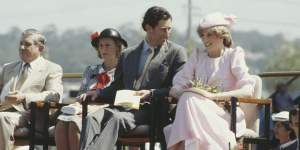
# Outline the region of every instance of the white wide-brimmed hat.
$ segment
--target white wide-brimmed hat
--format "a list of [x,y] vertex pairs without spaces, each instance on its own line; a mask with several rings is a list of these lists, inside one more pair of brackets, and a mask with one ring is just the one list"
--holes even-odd
[[218,12],[214,12],[216,13],[212,13],[205,16],[201,19],[199,24],[199,28],[204,29],[216,26],[225,26],[230,27],[234,24],[236,20],[236,16],[232,15],[226,15],[222,13]]
[[274,121],[278,121],[282,122],[289,121],[289,112],[287,111],[282,111],[278,113],[272,115],[272,120]]

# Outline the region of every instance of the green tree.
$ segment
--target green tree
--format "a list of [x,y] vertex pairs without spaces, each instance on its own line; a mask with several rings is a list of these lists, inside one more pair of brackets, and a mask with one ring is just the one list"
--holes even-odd
[[[265,59],[265,71],[271,72],[282,71],[299,71],[300,69],[300,47],[295,43],[289,42],[287,42],[281,46],[277,49],[271,55]],[[273,90],[277,83],[281,82],[286,83],[288,78],[289,79],[291,78],[289,77],[283,77],[279,78],[274,78],[266,79],[265,81],[266,87],[269,91]],[[300,81],[299,79],[295,81],[290,85],[289,89],[293,91],[294,90],[299,89]]]

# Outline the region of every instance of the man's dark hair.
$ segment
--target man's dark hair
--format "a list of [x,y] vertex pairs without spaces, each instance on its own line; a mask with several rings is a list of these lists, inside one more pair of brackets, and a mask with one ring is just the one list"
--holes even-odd
[[165,20],[172,19],[172,16],[171,15],[165,8],[157,6],[152,6],[154,7],[149,8],[146,12],[143,18],[142,26],[145,31],[145,28],[147,24],[151,26],[153,28],[157,26],[160,20]]

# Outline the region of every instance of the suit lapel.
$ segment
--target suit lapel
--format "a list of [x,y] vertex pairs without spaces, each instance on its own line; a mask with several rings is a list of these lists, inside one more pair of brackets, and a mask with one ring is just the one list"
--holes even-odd
[[155,54],[148,67],[145,71],[143,75],[144,75],[143,77],[139,77],[140,79],[139,84],[137,84],[139,88],[145,88],[149,86],[148,84],[144,84],[151,82],[150,79],[156,76],[157,78],[160,73],[162,65],[166,63],[166,57],[168,50],[168,46],[166,41],[159,49],[155,50]]
[[[15,68],[13,68],[9,71],[7,76],[10,78],[7,80],[11,80],[10,91],[15,91],[16,84],[18,75],[21,68],[21,64],[22,64],[20,60],[14,67]],[[8,84],[8,81],[7,82]]]
[[165,56],[167,55],[168,49],[168,44],[169,43],[165,42],[158,51],[158,53],[157,51],[152,61],[151,62],[149,67],[148,70],[159,67],[159,65],[163,65],[161,64],[165,63],[167,62],[164,62],[166,58]]
[[165,55],[167,54],[168,50],[168,44],[166,41],[161,47],[159,50],[158,55],[157,53],[157,57],[153,58],[156,59],[154,61],[158,62],[162,62],[163,60],[164,58],[165,60]]
[[20,90],[21,92],[24,89],[28,89],[28,85],[30,87],[32,85],[36,84],[36,83],[40,84],[40,82],[35,82],[40,80],[38,80],[41,76],[42,72],[46,69],[45,62],[43,58],[42,57],[39,63],[36,63],[37,65],[31,68],[31,72],[30,74],[25,81],[21,87]]
[[[12,78],[9,80],[12,80],[7,82],[11,82],[10,89],[8,92],[11,92],[17,90],[15,89],[16,87],[16,83],[18,79],[18,75],[20,71],[22,64],[22,63],[20,60],[8,74],[8,77]],[[18,105],[14,105],[10,106],[12,107],[18,111],[24,111],[24,109],[22,105],[20,104]]]
[[140,62],[139,63],[141,55],[143,48],[144,41],[139,44],[139,45],[133,52],[130,56],[129,61],[130,59],[130,66],[133,66],[133,74],[135,75],[134,78],[137,79],[138,77],[138,73]]

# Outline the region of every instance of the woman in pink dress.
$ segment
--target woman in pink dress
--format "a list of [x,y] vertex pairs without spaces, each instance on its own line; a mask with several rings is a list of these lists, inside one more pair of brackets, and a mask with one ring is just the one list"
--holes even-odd
[[[244,51],[241,47],[232,47],[232,40],[229,28],[234,22],[234,16],[226,16],[220,13],[214,13],[206,16],[201,20],[197,31],[205,47],[204,50],[198,49],[194,50],[189,59],[182,70],[176,74],[173,80],[173,86],[170,91],[170,95],[179,99],[177,106],[176,115],[173,124],[164,128],[168,149],[171,150],[181,149],[202,150],[226,150],[236,148],[236,141],[234,133],[230,129],[230,115],[228,111],[221,106],[217,104],[218,99],[228,98],[232,96],[245,97],[251,97],[254,90],[255,80],[251,78],[248,72],[248,68],[245,62]],[[210,87],[218,87],[222,91],[217,93],[213,93],[207,90],[197,88],[196,92],[190,86],[191,80],[198,80]],[[237,136],[241,136],[246,128],[244,113],[239,107],[237,110]]]

